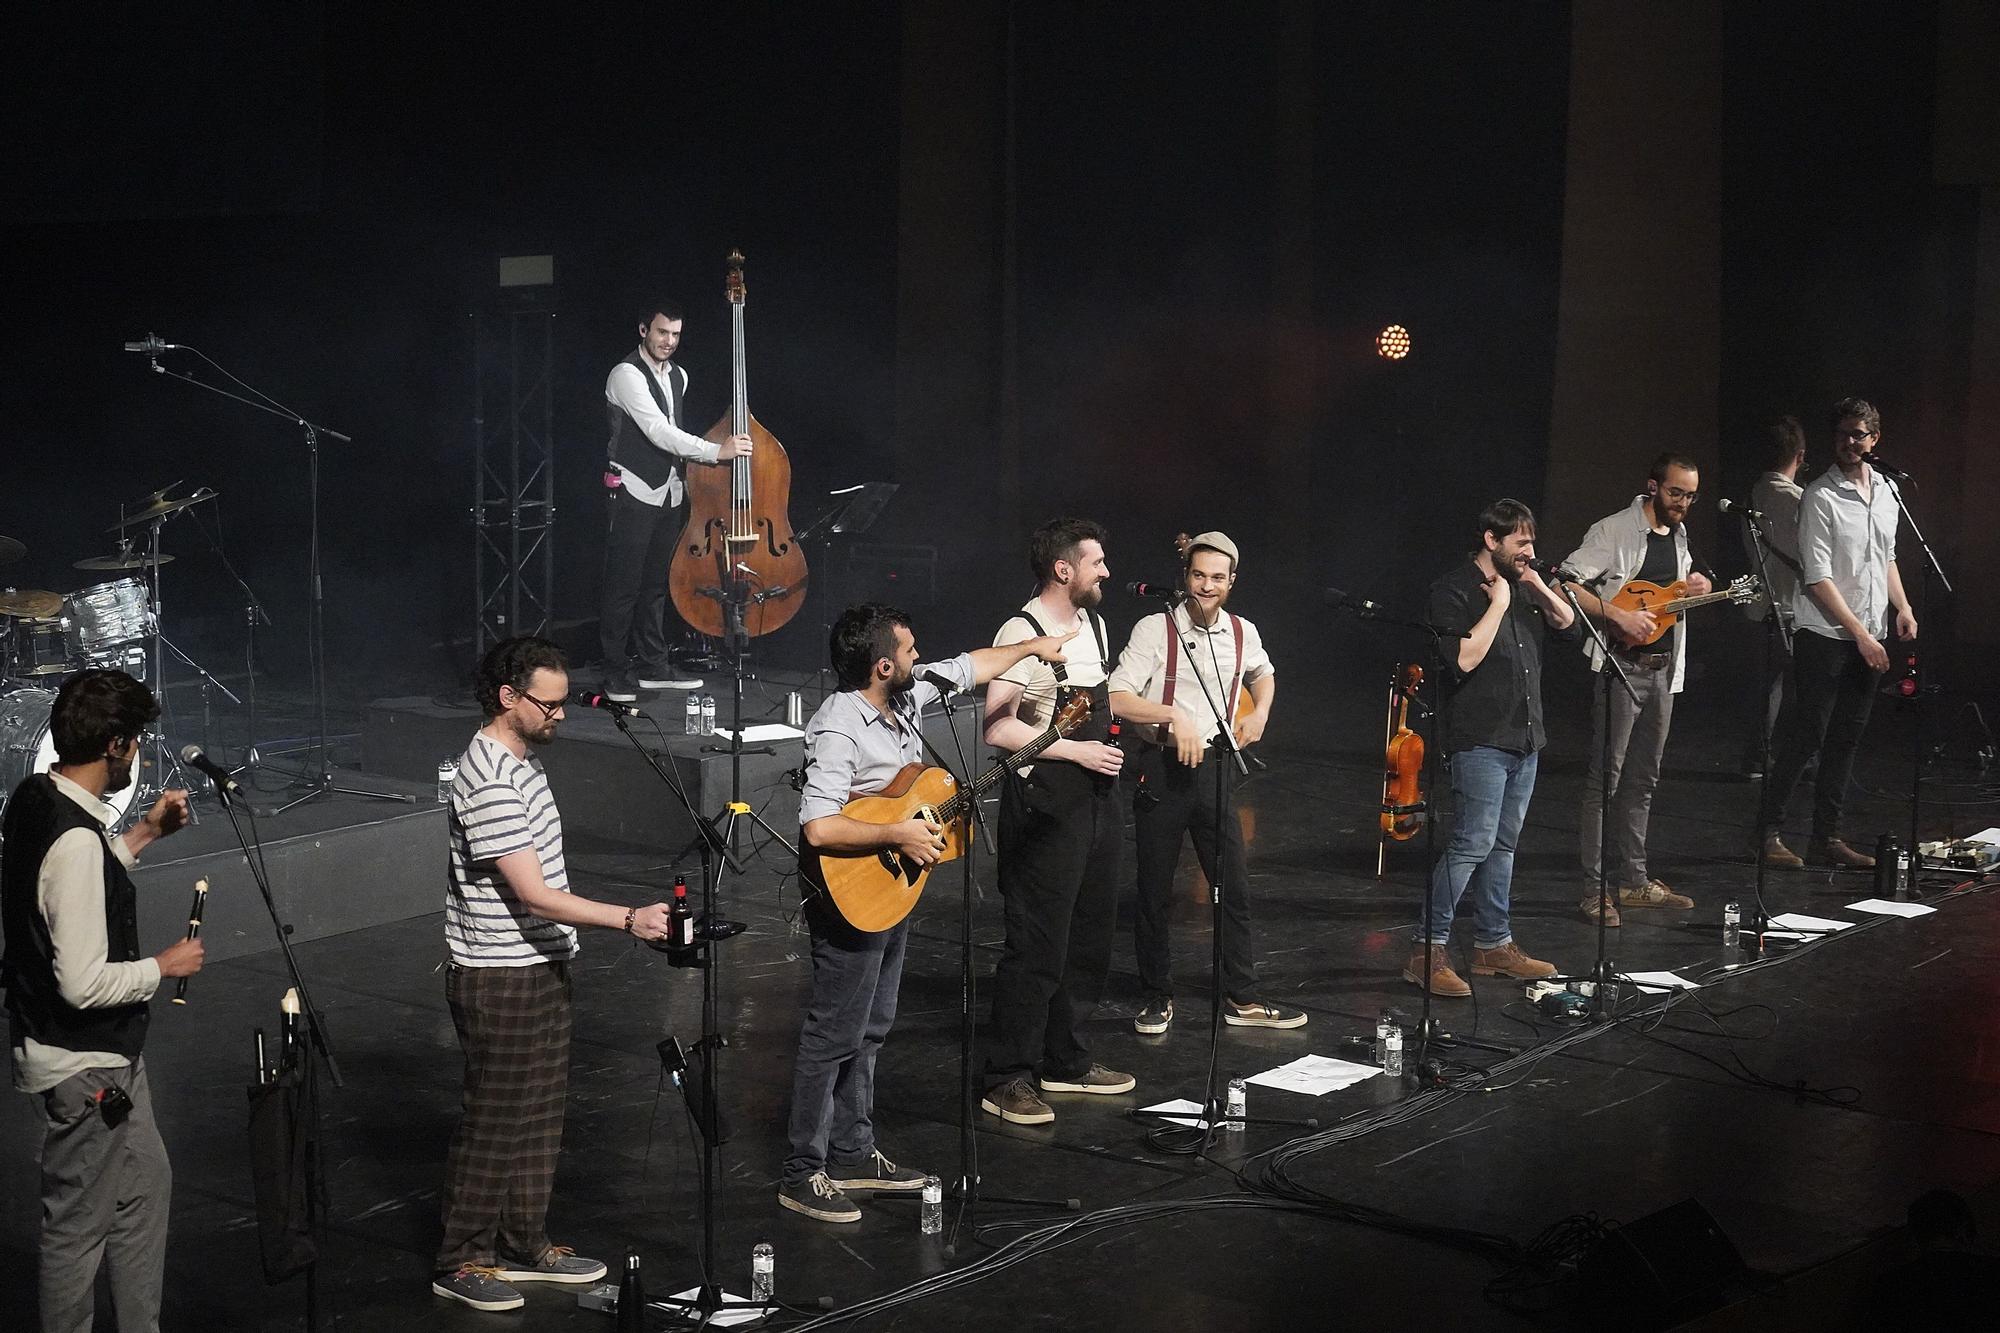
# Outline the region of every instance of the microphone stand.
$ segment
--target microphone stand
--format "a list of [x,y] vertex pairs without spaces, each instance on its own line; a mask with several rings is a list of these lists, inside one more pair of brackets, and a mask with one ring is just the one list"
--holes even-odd
[[[1924,685],[1922,655],[1916,654],[1913,674],[1915,713],[1910,810],[1909,854],[1913,868],[1921,868],[1922,859],[1918,849],[1922,781],[1924,764],[1923,750],[1929,686]],[[1955,590],[1901,494],[1901,486],[1890,474],[1878,469],[1877,478],[1888,483],[1902,521],[1908,525],[1924,557],[1920,579],[1924,605],[1928,613],[1931,578],[1934,574],[1946,596],[1953,595]],[[1910,480],[1905,473],[1901,480]]]
[[[1768,541],[1755,511],[1746,507],[1740,510],[1750,536],[1759,574],[1771,611],[1766,623],[1763,645],[1763,680],[1770,682],[1774,637],[1782,642],[1787,661],[1792,661],[1794,628],[1780,610],[1772,593],[1768,559]],[[1759,830],[1754,883],[1755,906],[1748,933],[1739,932],[1740,937],[1757,941],[1760,952],[1769,917],[1764,893],[1767,869]],[[1773,748],[1775,724],[1768,725],[1768,698],[1758,700],[1758,725],[1762,736],[1759,793],[1759,809],[1765,808],[1774,754]]]
[[[264,862],[261,841],[255,834],[255,809],[246,803],[245,808],[251,817],[251,835],[248,839],[237,817],[234,800],[223,787],[214,787],[266,908],[291,982],[297,993],[305,1033],[336,1089],[345,1087],[321,1012],[314,1002],[291,945],[291,927],[280,917]],[[306,1229],[315,1257],[305,1265],[306,1329],[311,1333],[318,1329],[317,1257],[320,1245],[321,1212],[327,1197],[324,1158],[320,1150],[317,1066],[309,1055],[300,1060],[300,1103],[305,1127],[304,1164],[307,1187],[305,1214]]]

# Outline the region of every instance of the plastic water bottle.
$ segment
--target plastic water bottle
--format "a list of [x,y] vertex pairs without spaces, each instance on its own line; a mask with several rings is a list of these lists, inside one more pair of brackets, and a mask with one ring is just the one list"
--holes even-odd
[[775,1258],[773,1246],[769,1243],[760,1241],[753,1247],[751,1261],[751,1277],[750,1296],[752,1300],[761,1304],[770,1304],[774,1298]]
[[1725,904],[1722,920],[1722,938],[1725,952],[1732,953],[1740,947],[1740,905],[1733,901]]
[[685,735],[697,735],[701,733],[702,713],[700,696],[691,690],[686,697],[685,708]]
[[1235,1132],[1245,1130],[1245,1123],[1243,1117],[1247,1115],[1247,1085],[1244,1077],[1231,1077],[1227,1087],[1226,1114],[1222,1127],[1225,1131]]
[[926,1235],[941,1234],[943,1227],[943,1191],[940,1178],[934,1175],[925,1177],[922,1190],[920,1218],[920,1233]]
[[716,728],[716,701],[713,695],[703,695],[700,704],[700,731],[702,735],[714,735]]
[[1386,1075],[1399,1078],[1404,1072],[1404,1050],[1403,1035],[1400,1027],[1392,1025],[1386,1035],[1383,1068]]
[[439,804],[449,804],[451,789],[457,776],[459,766],[456,758],[446,758],[437,764],[437,776],[438,784],[437,799]]
[[1380,1016],[1375,1030],[1374,1061],[1379,1067],[1385,1059],[1388,1033],[1395,1026],[1391,1013],[1385,1009]]

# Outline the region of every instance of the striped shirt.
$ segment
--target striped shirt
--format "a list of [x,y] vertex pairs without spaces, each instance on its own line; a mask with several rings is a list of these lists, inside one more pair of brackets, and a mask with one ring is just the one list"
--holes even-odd
[[574,928],[537,917],[517,900],[494,863],[503,856],[532,848],[537,852],[543,877],[551,889],[568,892],[560,818],[542,764],[531,754],[524,760],[482,733],[476,734],[462,758],[451,791],[449,826],[450,854],[445,930],[452,962],[465,967],[529,966],[547,960],[568,960],[578,952]]

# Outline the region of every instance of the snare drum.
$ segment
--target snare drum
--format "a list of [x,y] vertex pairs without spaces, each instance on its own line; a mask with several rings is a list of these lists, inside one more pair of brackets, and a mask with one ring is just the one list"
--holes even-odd
[[[29,776],[47,771],[57,758],[49,728],[50,715],[56,695],[53,690],[30,687],[0,695],[0,808],[19,784]],[[111,828],[122,828],[137,793],[139,773],[135,765],[134,782],[118,792],[105,794],[104,801],[115,813]]]
[[75,654],[88,665],[123,669],[143,680],[147,642],[157,629],[144,580],[132,577],[94,586],[69,595],[64,608],[71,627],[71,641]]
[[65,616],[41,618],[10,617],[0,620],[0,678],[10,681],[32,681],[43,677],[60,676],[72,669],[69,641],[70,625]]

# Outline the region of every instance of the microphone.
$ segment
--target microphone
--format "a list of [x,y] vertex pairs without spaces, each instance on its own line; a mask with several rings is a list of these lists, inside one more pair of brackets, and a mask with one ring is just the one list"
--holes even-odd
[[1338,608],[1350,608],[1363,615],[1372,615],[1380,613],[1383,609],[1376,603],[1366,598],[1351,595],[1338,588],[1329,587],[1324,590],[1323,598],[1327,606]]
[[1543,577],[1560,581],[1581,582],[1577,575],[1558,562],[1549,561],[1539,558],[1533,558],[1528,561],[1531,568]]
[[156,334],[149,332],[144,339],[123,342],[124,351],[152,355],[157,355],[163,352],[180,349],[180,345],[163,341]]
[[582,688],[573,692],[567,702],[576,706],[601,710],[620,717],[647,717],[645,713],[637,707],[610,699],[600,691]]
[[1157,599],[1177,604],[1187,599],[1187,594],[1180,588],[1161,583],[1131,582],[1126,585],[1126,590],[1129,594],[1140,597]]
[[1724,497],[1718,501],[1718,511],[1725,513],[1736,513],[1749,520],[1757,522],[1765,522],[1765,515],[1761,512]]
[[961,691],[963,687],[954,681],[936,672],[926,670],[918,674],[918,679],[933,686],[942,695],[950,695]]
[[179,752],[181,761],[203,773],[220,792],[239,797],[245,796],[245,792],[227,770],[208,757],[198,745],[190,743]]
[[1907,481],[1913,479],[1910,473],[1884,460],[1876,454],[1872,452],[1863,456],[1863,461],[1876,470],[1894,479]]
[[[191,941],[198,939],[209,886],[207,878],[201,878],[194,887],[194,897],[190,911],[188,931],[184,939]],[[171,1003],[185,1006],[189,976],[183,975],[178,979]],[[260,1076],[262,1064],[260,1059]]]

